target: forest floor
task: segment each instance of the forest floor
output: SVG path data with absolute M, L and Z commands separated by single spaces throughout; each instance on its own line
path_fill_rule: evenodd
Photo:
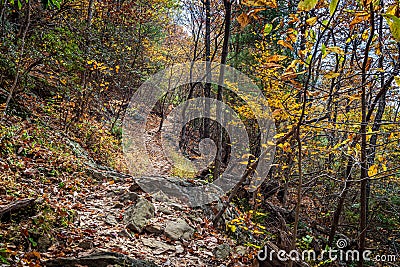
M 1 214 L 0 241 L 0 260 L 4 266 L 45 266 L 73 266 L 67 262 L 50 264 L 50 259 L 83 258 L 102 251 L 114 252 L 135 259 L 140 259 L 153 262 L 159 266 L 250 266 L 255 254 L 248 247 L 240 246 L 223 231 L 213 228 L 211 222 L 215 207 L 189 208 L 176 203 L 160 202 L 141 190 L 136 184 L 133 177 L 102 167 L 96 170 L 97 163 L 74 141 L 60 142 L 65 136 L 48 126 L 10 116 L 3 129 L 2 148 L 10 150 L 7 156 L 0 160 L 1 177 L 0 192 L 0 208 L 5 208 L 22 200 L 32 200 L 29 206 Z M 156 130 L 158 123 L 158 117 L 153 117 L 149 124 L 150 129 L 146 146 L 155 163 L 153 169 L 148 171 L 148 175 L 164 176 L 169 174 L 171 166 L 162 156 L 162 150 Z M 94 260 L 89 266 L 103 266 Z

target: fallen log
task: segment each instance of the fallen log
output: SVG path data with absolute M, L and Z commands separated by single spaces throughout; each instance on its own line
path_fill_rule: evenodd
M 1 207 L 0 208 L 0 220 L 3 220 L 3 217 L 8 217 L 12 214 L 17 213 L 30 207 L 34 206 L 36 203 L 36 199 L 34 198 L 26 198 L 28 199 L 23 199 L 11 202 L 11 203 L 5 206 Z
M 99 252 L 93 254 L 76 258 L 77 257 L 60 258 L 52 259 L 45 262 L 44 265 L 48 267 L 73 267 L 77 266 L 98 267 L 106 267 L 111 265 L 137 267 L 159 267 L 155 263 L 147 261 L 141 260 L 133 259 L 125 255 L 113 252 Z

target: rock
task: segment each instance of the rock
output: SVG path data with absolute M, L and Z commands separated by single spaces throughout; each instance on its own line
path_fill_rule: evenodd
M 175 246 L 175 250 L 177 254 L 180 254 L 184 252 L 184 248 L 180 245 L 176 245 L 178 246 Z
M 159 191 L 155 193 L 151 196 L 155 199 L 160 202 L 171 202 L 171 200 L 166 194 L 161 191 Z
M 175 247 L 173 246 L 157 240 L 148 238 L 142 238 L 141 240 L 145 246 L 149 247 L 153 249 L 154 249 L 153 252 L 155 254 L 159 254 L 163 253 L 167 251 L 175 251 Z
M 45 252 L 51 247 L 52 243 L 51 239 L 46 235 L 44 235 L 39 237 L 37 242 L 38 250 L 41 252 Z
M 145 227 L 145 231 L 149 232 L 147 233 L 159 234 L 163 232 L 162 226 L 157 224 L 150 224 Z
M 183 211 L 186 209 L 181 205 L 176 203 L 170 203 L 170 207 L 176 210 Z
M 235 253 L 241 256 L 242 256 L 246 255 L 247 251 L 247 247 L 243 246 L 237 246 L 235 249 Z
M 161 205 L 158 209 L 158 211 L 164 213 L 166 215 L 171 215 L 174 213 L 166 207 L 162 206 Z
M 128 226 L 126 227 L 132 231 L 141 233 L 146 225 L 149 219 L 154 218 L 155 213 L 155 209 L 152 203 L 151 203 L 147 200 L 143 198 L 139 198 L 138 202 L 134 205 L 131 206 L 125 211 L 123 221 Z
M 226 259 L 230 254 L 230 246 L 227 244 L 222 244 L 218 246 L 213 250 L 213 255 L 218 259 Z
M 125 194 L 124 193 L 121 197 L 120 195 L 119 201 L 121 202 L 125 202 L 130 201 L 135 202 L 139 197 L 139 195 L 134 192 L 129 192 Z
M 81 241 L 78 245 L 79 247 L 83 249 L 88 250 L 92 248 L 93 248 L 93 243 L 91 241 L 85 240 L 83 241 Z
M 164 231 L 166 236 L 171 239 L 173 240 L 177 240 L 181 238 L 188 240 L 191 239 L 192 236 L 194 232 L 194 229 L 187 224 L 184 220 L 180 219 L 179 218 L 176 222 L 172 221 L 168 222 Z
M 105 222 L 110 225 L 113 226 L 117 225 L 118 223 L 116 219 L 113 215 L 109 214 L 108 214 L 105 219 Z

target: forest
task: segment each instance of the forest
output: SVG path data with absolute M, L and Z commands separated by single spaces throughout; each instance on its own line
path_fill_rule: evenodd
M 0 266 L 155 266 L 207 266 L 231 267 L 400 266 L 400 0 L 16 0 L 15 0 L 0 0 Z

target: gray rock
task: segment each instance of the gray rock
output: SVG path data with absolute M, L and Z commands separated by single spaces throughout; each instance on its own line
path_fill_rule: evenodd
M 174 247 L 176 248 L 175 249 L 176 253 L 180 254 L 184 252 L 184 250 L 183 246 L 179 245 L 178 245 Z
M 148 238 L 142 238 L 141 240 L 145 246 L 149 247 L 155 250 L 152 252 L 155 254 L 160 254 L 166 251 L 175 251 L 175 247 L 173 246 L 157 240 Z
M 185 210 L 185 208 L 181 205 L 177 203 L 170 203 L 170 207 L 176 210 L 181 211 Z
M 161 191 L 157 191 L 159 192 L 155 192 L 152 196 L 154 199 L 160 202 L 170 202 L 172 201 L 166 194 Z
M 176 222 L 172 221 L 168 222 L 164 231 L 166 236 L 171 239 L 173 240 L 177 240 L 181 238 L 188 240 L 191 239 L 192 236 L 194 232 L 194 229 L 187 224 L 184 220 L 180 219 L 179 218 Z
M 158 211 L 163 213 L 167 215 L 171 215 L 174 213 L 166 207 L 162 206 L 161 205 L 158 209 Z
M 214 256 L 218 259 L 226 259 L 230 254 L 231 247 L 227 244 L 222 244 L 218 246 L 213 250 L 213 252 Z
M 149 219 L 154 218 L 155 210 L 155 209 L 152 203 L 143 198 L 139 198 L 138 202 L 136 204 L 129 207 L 124 214 L 123 222 L 128 226 L 126 227 L 132 231 L 141 233 L 146 225 Z
M 113 215 L 109 214 L 108 214 L 105 219 L 105 222 L 110 225 L 113 226 L 117 225 L 118 223 L 116 219 Z

